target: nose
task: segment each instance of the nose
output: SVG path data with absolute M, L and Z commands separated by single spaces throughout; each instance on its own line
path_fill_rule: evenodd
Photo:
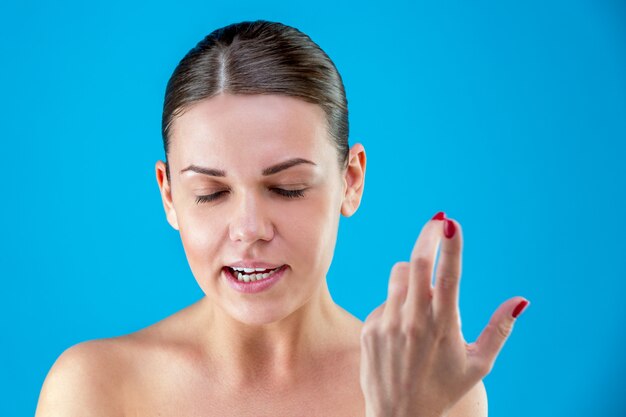
M 231 217 L 230 230 L 230 238 L 234 241 L 241 241 L 245 243 L 251 243 L 259 239 L 266 240 L 270 240 L 273 236 L 273 226 L 265 211 L 266 207 L 262 203 L 252 192 L 240 194 Z

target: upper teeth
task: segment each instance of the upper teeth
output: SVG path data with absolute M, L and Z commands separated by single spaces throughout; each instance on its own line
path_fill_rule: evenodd
M 242 271 L 246 273 L 266 271 L 266 268 L 247 268 L 233 267 L 231 268 L 238 271 Z

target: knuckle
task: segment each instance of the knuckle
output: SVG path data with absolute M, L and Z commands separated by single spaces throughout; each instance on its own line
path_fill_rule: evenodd
M 430 272 L 432 268 L 432 262 L 430 258 L 422 254 L 418 254 L 413 257 L 411 261 L 417 270 L 423 272 Z
M 482 377 L 486 376 L 487 375 L 492 371 L 493 367 L 493 362 L 486 359 L 481 359 L 475 366 L 476 372 Z
M 408 321 L 401 326 L 401 332 L 406 336 L 410 338 L 415 338 L 420 336 L 424 333 L 424 329 L 422 325 L 421 325 L 415 321 Z
M 381 332 L 381 326 L 377 324 L 378 325 L 373 325 L 369 324 L 363 326 L 360 334 L 362 342 L 370 342 L 380 338 Z
M 482 370 L 484 375 L 485 375 L 489 374 L 492 370 L 494 365 L 494 362 L 485 360 L 483 364 Z
M 457 284 L 458 280 L 454 274 L 453 274 L 449 271 L 442 271 L 438 277 L 437 276 L 437 281 L 439 285 L 440 288 L 444 290 L 454 288 Z
M 400 301 L 405 301 L 409 286 L 405 281 L 397 279 L 391 279 L 388 284 L 388 295 Z
M 437 342 L 437 343 L 441 344 L 446 342 L 450 336 L 450 331 L 447 326 L 440 325 L 438 325 L 434 327 L 433 334 L 434 338 Z
M 364 325 L 361 330 L 360 337 L 361 337 L 361 341 L 366 341 L 371 339 L 373 335 L 373 327 L 370 325 Z
M 508 322 L 502 322 L 494 324 L 489 324 L 490 327 L 495 331 L 497 335 L 503 339 L 507 339 L 509 336 L 512 330 L 512 324 Z
M 399 321 L 392 320 L 394 321 L 389 321 L 384 324 L 384 331 L 383 331 L 385 334 L 393 336 L 397 336 L 401 331 L 400 327 L 400 323 L 397 322 Z
M 507 338 L 508 338 L 511 333 L 512 329 L 512 324 L 508 322 L 502 322 L 497 326 L 498 332 L 502 338 L 506 339 Z
M 490 374 L 493 368 L 495 362 L 491 361 L 485 364 L 483 369 L 484 375 Z

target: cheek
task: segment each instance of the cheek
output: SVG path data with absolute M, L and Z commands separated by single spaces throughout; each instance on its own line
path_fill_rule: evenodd
M 299 267 L 318 271 L 329 266 L 336 238 L 339 215 L 339 209 L 333 199 L 328 198 L 313 198 L 293 210 L 284 211 L 280 219 L 279 233 L 284 237 L 290 253 L 295 254 L 300 262 Z
M 214 260 L 217 249 L 218 243 L 217 237 L 214 232 L 216 226 L 211 222 L 190 213 L 186 213 L 179 221 L 179 231 L 183 247 L 189 264 L 196 278 L 208 274 L 206 268 L 211 265 L 210 262 Z

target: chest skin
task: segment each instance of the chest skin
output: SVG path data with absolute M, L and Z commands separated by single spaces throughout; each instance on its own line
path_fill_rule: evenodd
M 365 415 L 365 405 L 359 381 L 359 351 L 353 350 L 349 353 L 335 355 L 313 363 L 290 382 L 279 385 L 271 385 L 253 381 L 234 384 L 221 378 L 216 366 L 199 361 L 191 355 L 173 352 L 135 349 L 130 363 L 128 376 L 120 386 L 120 399 L 125 417 L 183 416 L 224 417 L 306 417 L 330 416 L 361 417 Z

